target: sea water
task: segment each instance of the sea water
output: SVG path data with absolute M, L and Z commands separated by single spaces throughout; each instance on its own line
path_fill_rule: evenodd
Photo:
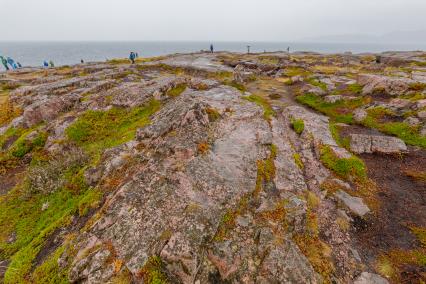
M 412 50 L 426 50 L 426 44 L 421 45 L 393 44 L 350 44 L 328 43 L 314 43 L 268 42 L 192 42 L 188 41 L 174 42 L 159 41 L 157 42 L 0 42 L 0 55 L 9 56 L 19 62 L 24 66 L 42 66 L 43 62 L 52 60 L 57 66 L 79 64 L 81 59 L 86 62 L 95 61 L 104 61 L 110 59 L 128 57 L 130 51 L 136 52 L 142 57 L 149 57 L 177 53 L 197 52 L 201 50 L 209 50 L 210 44 L 214 45 L 215 50 L 241 52 L 246 52 L 249 45 L 252 52 L 262 52 L 285 51 L 289 47 L 291 51 L 309 51 L 325 53 L 340 53 L 349 51 L 354 53 L 375 52 L 379 52 L 393 50 L 403 51 Z

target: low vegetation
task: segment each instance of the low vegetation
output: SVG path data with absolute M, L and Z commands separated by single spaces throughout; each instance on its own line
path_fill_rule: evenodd
M 304 122 L 302 119 L 292 119 L 291 123 L 292 125 L 292 127 L 295 132 L 300 135 L 303 133 L 305 127 Z
M 158 256 L 151 256 L 143 268 L 138 272 L 137 277 L 143 280 L 143 283 L 156 284 L 165 284 L 170 282 L 168 279 L 166 272 L 165 274 L 164 264 L 160 257 Z
M 351 124 L 353 123 L 353 117 L 352 112 L 357 108 L 368 103 L 370 99 L 366 98 L 361 98 L 349 100 L 341 100 L 334 103 L 329 103 L 325 102 L 322 98 L 313 94 L 307 93 L 296 97 L 297 101 L 323 113 L 330 117 L 330 118 L 336 122 Z
M 275 116 L 275 112 L 272 108 L 268 101 L 261 97 L 256 95 L 252 95 L 243 97 L 245 99 L 251 102 L 253 102 L 262 107 L 264 111 L 264 118 L 269 121 L 271 120 L 272 116 Z
M 166 94 L 167 96 L 172 97 L 174 98 L 179 96 L 181 94 L 186 90 L 187 86 L 186 84 L 178 84 L 178 85 L 167 91 Z
M 399 137 L 401 139 L 406 143 L 410 145 L 418 146 L 426 148 L 426 137 L 421 135 L 420 135 L 418 127 L 411 126 L 404 122 L 398 122 L 388 121 L 383 118 L 390 117 L 391 119 L 394 115 L 391 111 L 382 107 L 377 107 L 375 108 L 371 108 L 367 110 L 368 116 L 363 120 L 362 124 L 367 127 L 377 129 L 382 132 Z
M 117 108 L 113 108 L 107 111 L 88 111 L 78 118 L 76 122 L 66 129 L 67 137 L 78 145 L 82 147 L 90 153 L 98 155 L 105 149 L 110 148 L 124 143 L 134 138 L 137 128 L 145 126 L 150 123 L 150 116 L 160 109 L 161 103 L 153 99 L 144 106 L 138 107 L 131 109 Z
M 360 180 L 364 180 L 367 176 L 366 171 L 366 167 L 363 161 L 357 157 L 353 156 L 349 158 L 338 158 L 331 148 L 330 146 L 323 146 L 321 149 L 321 160 L 326 167 L 330 169 L 334 172 L 339 176 L 346 179 L 350 179 L 352 178 Z

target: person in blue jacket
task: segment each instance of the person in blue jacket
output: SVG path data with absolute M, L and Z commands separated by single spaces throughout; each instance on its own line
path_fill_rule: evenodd
M 2 56 L 0 56 L 0 58 L 1 62 L 6 70 L 7 72 L 9 69 L 9 68 L 7 64 L 8 64 L 7 60 Z
M 134 52 L 131 52 L 129 58 L 131 61 L 133 65 L 135 62 L 135 60 L 136 56 Z
M 7 57 L 7 61 L 8 63 L 12 68 L 13 69 L 17 69 L 16 63 L 14 61 L 11 57 Z
M 46 59 L 43 63 L 43 66 L 47 68 L 49 67 L 49 64 Z

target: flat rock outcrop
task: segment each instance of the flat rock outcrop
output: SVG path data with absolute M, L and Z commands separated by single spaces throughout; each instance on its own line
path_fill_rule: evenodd
M 394 154 L 403 152 L 407 151 L 407 147 L 405 143 L 399 138 L 381 135 L 371 135 L 355 134 L 350 135 L 350 149 L 355 153 L 361 154 L 364 153 L 373 153 Z
M 381 198 L 395 197 L 395 192 L 387 192 L 379 183 L 388 177 L 370 159 L 381 158 L 387 163 L 398 156 L 421 160 L 425 123 L 424 86 L 419 82 L 424 72 L 416 70 L 412 79 L 402 70 L 386 69 L 366 55 L 323 55 L 311 53 L 278 53 L 246 54 L 200 52 L 137 60 L 133 65 L 125 59 L 44 69 L 24 69 L 0 74 L 0 261 L 1 283 L 287 283 L 387 283 L 376 263 L 383 259 L 394 266 L 394 275 L 386 277 L 395 282 L 408 276 L 421 279 L 420 268 L 412 256 L 424 252 L 415 239 L 424 221 L 397 215 L 397 224 L 415 224 L 414 229 L 397 227 L 406 240 L 392 241 L 402 236 L 386 235 L 385 244 L 407 242 L 407 247 L 394 247 L 409 256 L 410 273 L 394 258 L 395 252 L 377 249 L 369 244 L 382 238 L 380 225 L 389 225 L 390 205 L 397 206 L 399 200 L 384 203 Z M 406 181 L 421 185 L 418 172 L 400 167 Z M 376 74 L 354 76 L 370 71 Z

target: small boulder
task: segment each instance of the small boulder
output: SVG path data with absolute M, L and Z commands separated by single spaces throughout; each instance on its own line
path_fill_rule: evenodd
M 422 119 L 426 119 L 426 109 L 425 111 L 421 111 L 417 113 L 417 117 L 421 118 Z
M 354 284 L 388 284 L 389 282 L 384 278 L 376 274 L 371 273 L 367 272 L 363 272 L 354 282 Z
M 358 197 L 354 197 L 343 191 L 339 190 L 335 195 L 336 198 L 345 204 L 346 207 L 354 214 L 361 217 L 365 216 L 366 214 L 370 212 L 370 210 L 367 205 L 365 205 L 362 199 Z
M 331 95 L 329 96 L 324 97 L 324 101 L 328 103 L 333 103 L 337 102 L 344 99 L 343 98 L 341 95 Z
M 426 99 L 423 99 L 416 102 L 416 109 L 421 109 L 426 107 Z
M 405 93 L 409 90 L 410 86 L 414 81 L 408 78 L 392 77 L 384 76 L 380 75 L 364 74 L 359 76 L 359 83 L 364 86 L 362 94 L 365 95 L 372 95 L 376 93 L 382 93 L 391 96 L 397 96 L 401 95 Z
M 350 134 L 350 147 L 351 151 L 358 154 L 365 153 L 381 153 L 386 154 L 399 153 L 407 151 L 407 147 L 405 143 L 400 139 L 395 137 L 374 135 L 354 134 Z
M 414 127 L 419 125 L 420 124 L 420 120 L 418 118 L 414 117 L 409 117 L 405 119 L 404 122 L 404 123 L 408 123 L 407 124 Z
M 367 116 L 368 115 L 366 111 L 364 109 L 360 108 L 356 109 L 353 113 L 353 117 L 355 121 L 359 123 L 363 121 Z

